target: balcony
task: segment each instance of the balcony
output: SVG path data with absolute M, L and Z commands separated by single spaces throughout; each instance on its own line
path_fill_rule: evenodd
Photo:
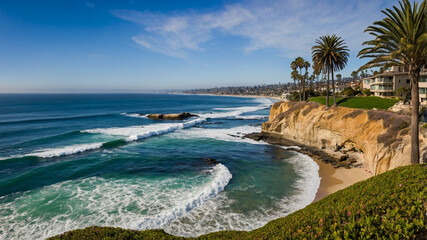
M 393 90 L 391 89 L 383 89 L 379 90 L 370 90 L 373 92 L 393 92 Z
M 392 85 L 393 83 L 393 81 L 389 82 L 388 81 L 386 82 L 376 82 L 371 84 L 374 85 L 380 85 L 381 84 L 382 85 L 387 84 L 388 85 Z

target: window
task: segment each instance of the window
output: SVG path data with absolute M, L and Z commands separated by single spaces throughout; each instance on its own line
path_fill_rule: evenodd
M 426 92 L 426 88 L 419 88 L 419 94 L 425 94 Z
M 427 82 L 427 76 L 422 76 L 421 75 L 419 83 L 420 82 Z
M 410 82 L 409 78 L 408 80 L 407 78 L 406 83 L 409 84 Z

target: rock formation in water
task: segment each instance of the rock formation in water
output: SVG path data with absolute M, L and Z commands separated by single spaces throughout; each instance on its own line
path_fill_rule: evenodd
M 184 113 L 170 114 L 147 114 L 146 117 L 152 119 L 156 119 L 173 120 L 181 120 L 192 117 L 198 117 L 198 115 L 196 115 L 186 112 L 182 112 Z
M 277 102 L 271 108 L 269 120 L 262 125 L 262 134 L 281 135 L 279 136 L 297 143 L 330 151 L 340 151 L 345 153 L 351 151 L 360 153 L 362 162 L 369 171 L 376 175 L 387 171 L 397 167 L 410 164 L 410 134 L 409 136 L 410 117 L 385 111 L 356 109 L 341 107 L 333 107 L 327 108 L 323 105 L 315 103 L 297 102 L 299 103 L 285 102 Z M 420 144 L 421 156 L 425 156 L 427 148 L 426 141 L 421 133 L 420 136 Z

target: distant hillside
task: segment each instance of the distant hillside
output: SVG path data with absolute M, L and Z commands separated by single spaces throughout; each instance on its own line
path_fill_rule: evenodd
M 200 236 L 196 239 L 425 239 L 427 232 L 426 218 L 427 192 L 426 180 L 427 174 L 427 164 L 401 167 L 387 172 L 358 183 L 328 196 L 318 202 L 311 204 L 305 208 L 287 216 L 270 222 L 263 227 L 249 232 L 239 231 L 223 231 Z M 153 230 L 139 231 L 108 227 L 89 227 L 84 229 L 71 231 L 49 239 L 57 239 L 184 239 L 166 233 L 162 230 Z
M 204 94 L 227 95 L 251 95 L 274 96 L 280 96 L 286 89 L 290 88 L 291 84 L 287 83 L 288 84 L 284 84 L 278 83 L 280 84 L 271 84 L 265 85 L 249 86 L 227 87 L 212 88 L 202 89 L 195 89 L 183 91 L 183 93 L 194 94 Z

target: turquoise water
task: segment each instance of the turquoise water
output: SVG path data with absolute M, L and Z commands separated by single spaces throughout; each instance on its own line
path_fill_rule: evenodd
M 270 220 L 286 215 L 307 205 L 313 200 L 319 184 L 318 167 L 310 158 L 291 150 L 241 138 L 244 133 L 260 131 L 260 123 L 267 120 L 270 105 L 275 102 L 267 99 L 209 96 L 156 94 L 69 94 L 63 95 L 48 94 L 44 95 L 0 95 L 0 239 L 41 239 L 74 229 L 93 225 L 112 226 L 135 229 L 163 228 L 166 232 L 183 236 L 197 236 L 209 232 L 228 229 L 249 230 L 262 226 Z M 139 114 L 156 113 L 172 113 L 184 111 L 194 113 L 200 116 L 181 121 L 150 120 Z M 220 163 L 214 166 L 205 164 L 204 158 L 214 158 Z

